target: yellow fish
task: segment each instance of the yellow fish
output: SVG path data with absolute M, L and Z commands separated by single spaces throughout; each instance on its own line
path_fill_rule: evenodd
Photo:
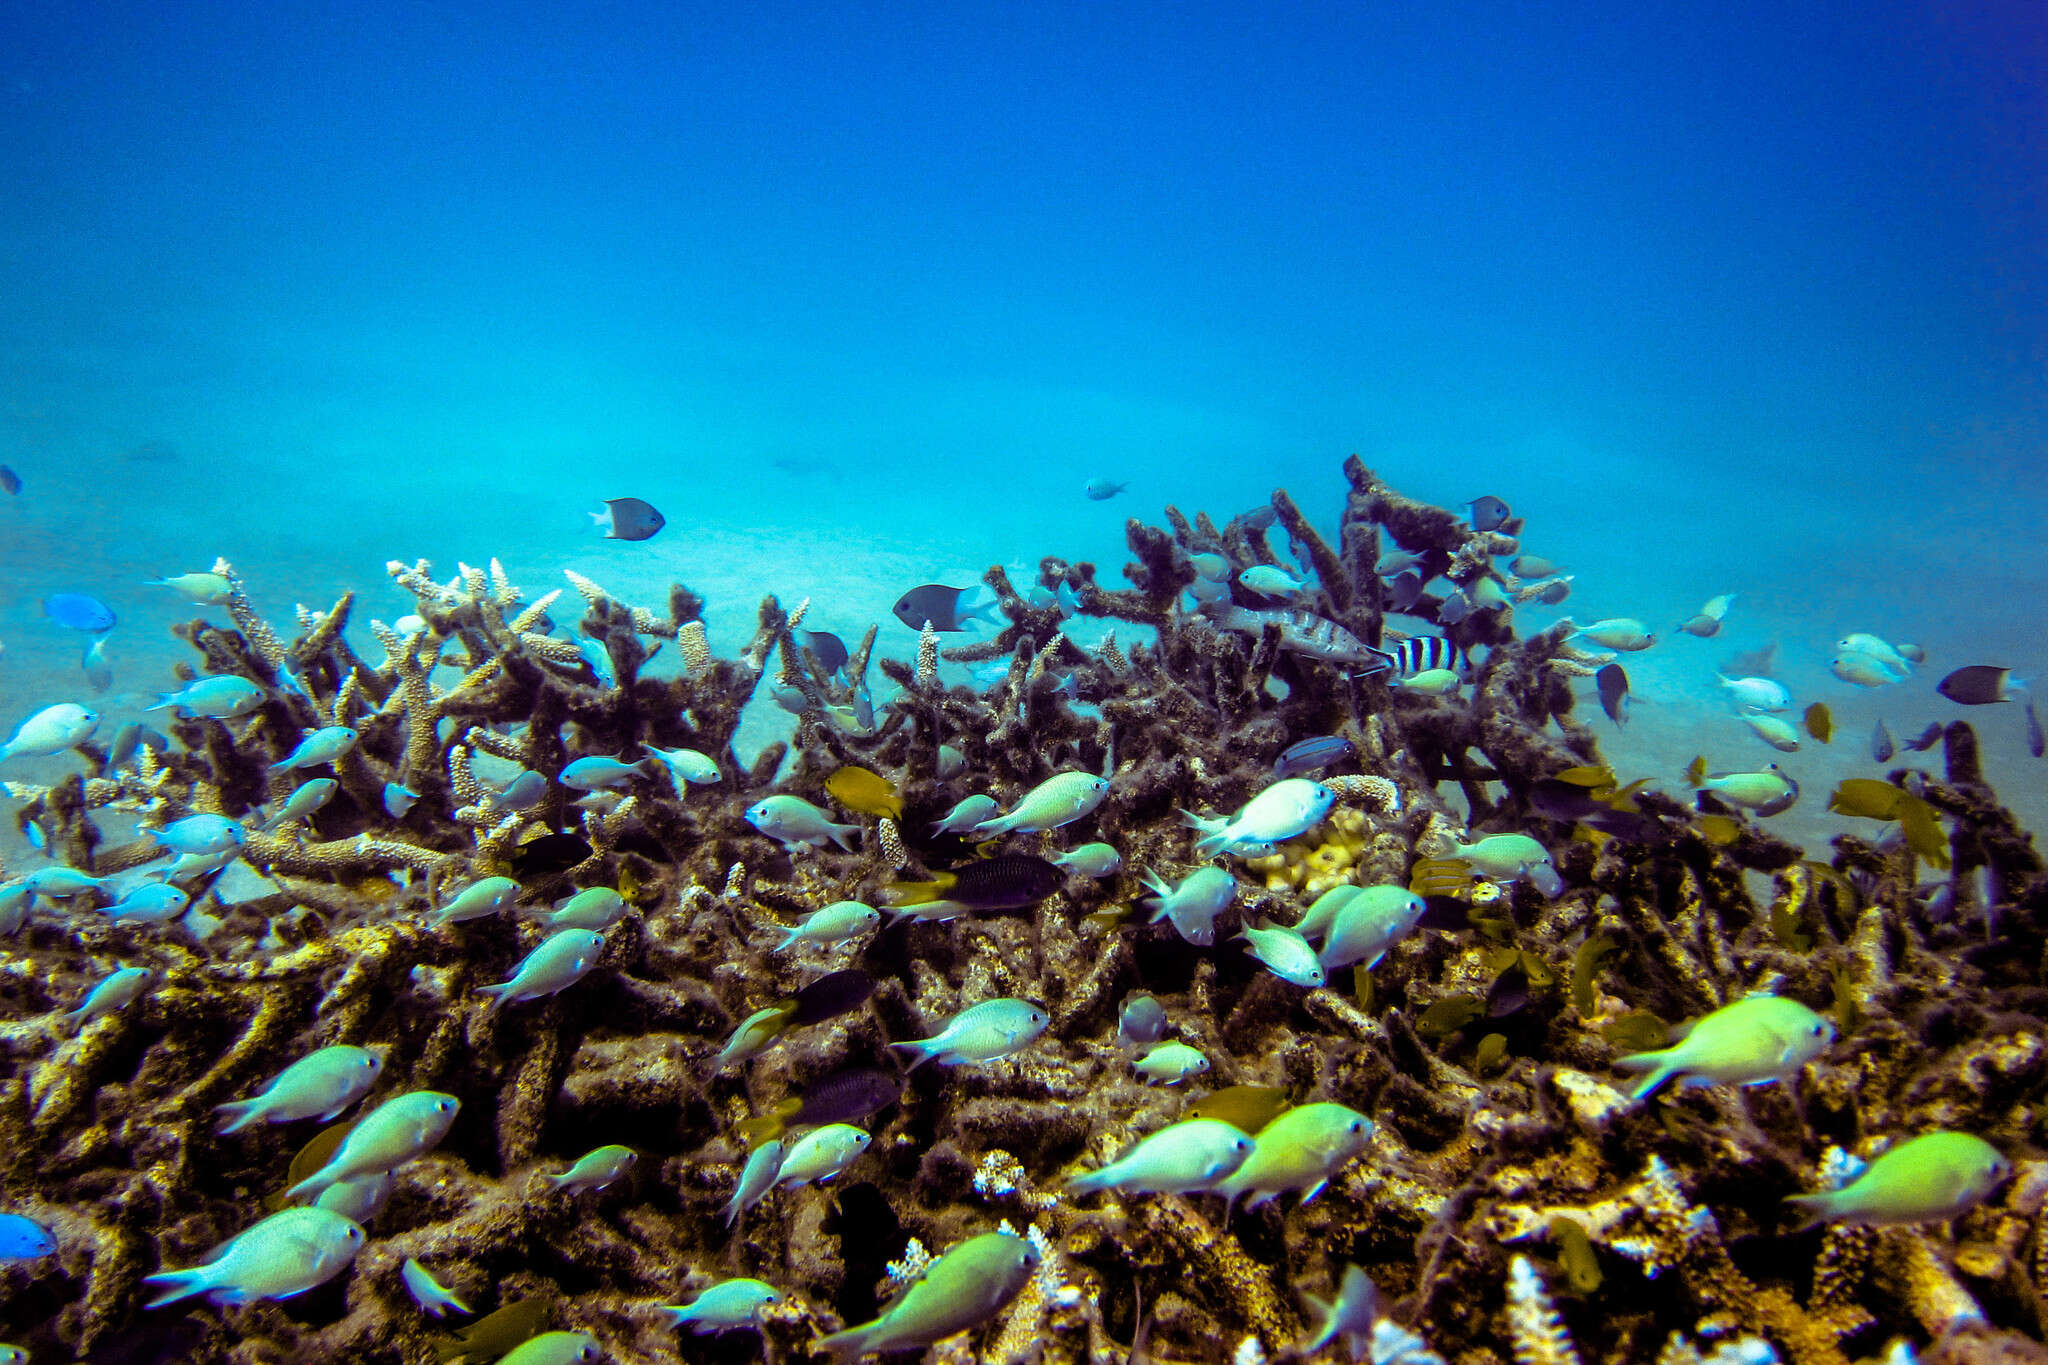
M 1803 715 L 1803 722 L 1809 734 L 1818 741 L 1825 744 L 1830 742 L 1832 733 L 1832 716 L 1827 704 L 1823 702 L 1817 702 L 1807 708 Z
M 1449 894 L 1467 889 L 1471 883 L 1471 865 L 1463 859 L 1424 859 L 1418 861 L 1411 870 L 1410 892 L 1424 896 Z
M 1287 1093 L 1283 1088 L 1252 1085 L 1237 1085 L 1215 1091 L 1189 1107 L 1184 1114 L 1184 1118 L 1220 1120 L 1254 1136 L 1280 1113 L 1289 1107 Z
M 1579 787 L 1591 789 L 1609 788 L 1616 785 L 1616 778 L 1610 767 L 1583 765 L 1564 769 L 1552 775 L 1557 780 Z
M 285 1189 L 299 1183 L 327 1164 L 358 1120 L 349 1118 L 321 1130 L 295 1154 L 288 1165 Z M 275 1211 L 289 1207 L 290 1203 L 281 1192 L 268 1197 L 265 1206 Z
M 1829 799 L 1828 810 L 1848 816 L 1886 821 L 1899 819 L 1906 793 L 1896 785 L 1872 779 L 1853 778 L 1842 781 Z
M 1921 798 L 1901 791 L 1898 816 L 1903 836 L 1913 852 L 1934 868 L 1945 871 L 1951 864 L 1947 838 L 1938 822 L 1934 808 Z
M 1717 814 L 1704 814 L 1696 817 L 1695 825 L 1705 840 L 1712 845 L 1724 847 L 1734 843 L 1740 835 L 1741 829 L 1740 822 L 1729 816 Z
M 865 767 L 850 765 L 839 769 L 826 779 L 824 787 L 837 803 L 849 811 L 901 820 L 902 800 L 894 783 Z

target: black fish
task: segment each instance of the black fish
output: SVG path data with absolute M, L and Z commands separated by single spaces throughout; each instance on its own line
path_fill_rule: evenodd
M 9 495 L 18 495 L 23 485 L 19 475 L 8 466 L 0 465 L 0 488 L 4 488 Z
M 1662 843 L 1666 836 L 1665 828 L 1654 818 L 1640 813 L 1610 808 L 1604 808 L 1586 816 L 1582 822 L 1589 827 L 1623 840 L 1639 843 Z
M 1471 514 L 1470 521 L 1475 531 L 1486 532 L 1495 530 L 1508 520 L 1511 510 L 1508 504 L 1498 497 L 1487 495 L 1477 499 L 1469 504 Z
M 593 851 L 591 845 L 577 834 L 557 832 L 543 835 L 516 847 L 507 858 L 516 881 L 550 876 L 575 866 L 590 857 Z
M 1943 739 L 1944 729 L 1941 723 L 1931 723 L 1915 738 L 1905 742 L 1905 747 L 1911 752 L 1922 752 L 1932 747 Z
M 1558 605 L 1568 598 L 1571 590 L 1569 578 L 1557 578 L 1543 584 L 1533 599 L 1545 605 Z
M 1404 571 L 1386 583 L 1386 611 L 1405 613 L 1419 601 L 1422 595 L 1424 582 L 1420 574 L 1413 571 Z
M 109 746 L 107 762 L 110 767 L 125 764 L 145 742 L 160 755 L 169 753 L 169 740 L 159 731 L 138 722 L 129 722 L 118 729 Z
M 1598 669 L 1594 677 L 1599 699 L 1603 710 L 1617 726 L 1625 724 L 1626 718 L 1625 703 L 1629 693 L 1629 681 L 1623 668 L 1617 664 L 1608 664 Z
M 1561 821 L 1578 821 L 1607 808 L 1589 794 L 1585 788 L 1554 778 L 1543 778 L 1529 785 L 1526 796 L 1532 806 L 1545 817 Z
M 994 626 L 1002 626 L 1002 621 L 994 614 L 997 603 L 992 600 L 969 607 L 964 605 L 966 595 L 980 591 L 978 587 L 956 588 L 935 584 L 928 584 L 913 589 L 903 595 L 892 609 L 895 616 L 913 630 L 920 630 L 927 621 L 937 631 L 965 631 L 970 620 L 978 620 Z
M 1871 754 L 1874 762 L 1885 763 L 1891 759 L 1895 751 L 1893 738 L 1881 718 L 1876 721 L 1871 738 Z
M 2048 737 L 2045 737 L 2031 697 L 2025 704 L 2029 750 L 2033 757 L 2041 759 L 2048 750 Z
M 828 676 L 837 672 L 847 664 L 850 655 L 843 641 L 833 633 L 821 631 L 799 631 L 795 633 L 798 645 L 814 653 Z
M 971 862 L 951 871 L 941 872 L 928 882 L 892 882 L 898 908 L 929 904 L 942 900 L 974 910 L 1020 909 L 1038 904 L 1065 886 L 1065 870 L 1042 858 L 1029 855 L 1000 855 Z
M 851 1067 L 827 1074 L 804 1088 L 800 1106 L 787 1120 L 788 1127 L 821 1126 L 833 1123 L 859 1123 L 900 1099 L 903 1083 L 895 1073 L 871 1067 Z
M 1356 749 L 1352 742 L 1342 736 L 1328 735 L 1300 741 L 1284 750 L 1275 761 L 1273 770 L 1276 780 L 1320 772 L 1327 768 L 1355 757 Z
M 1400 642 L 1392 651 L 1367 646 L 1367 651 L 1386 662 L 1366 671 L 1370 673 L 1390 669 L 1402 678 L 1409 678 L 1426 671 L 1441 669 L 1464 673 L 1469 662 L 1463 650 L 1450 640 L 1439 636 L 1418 636 Z
M 647 541 L 665 526 L 664 516 L 649 503 L 637 498 L 606 499 L 604 512 L 590 514 L 597 525 L 605 529 L 606 538 L 634 541 Z
M 2008 681 L 2010 670 L 2002 667 L 1979 665 L 1960 668 L 1951 672 L 1937 683 L 1937 692 L 1958 704 L 1977 705 L 2011 701 L 2008 691 L 2024 685 Z
M 1271 504 L 1265 504 L 1242 513 L 1238 519 L 1247 531 L 1262 531 L 1273 525 L 1277 518 L 1277 512 Z
M 856 968 L 831 973 L 800 989 L 793 998 L 794 1009 L 785 1022 L 785 1029 L 822 1022 L 857 1008 L 874 992 L 876 982 L 868 973 Z

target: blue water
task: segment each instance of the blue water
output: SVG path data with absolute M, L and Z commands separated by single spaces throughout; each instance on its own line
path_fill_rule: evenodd
M 899 7 L 826 17 L 812 7 L 198 5 L 12 7 L 0 21 L 0 451 L 27 486 L 0 504 L 0 725 L 84 690 L 76 639 L 39 615 L 48 591 L 96 591 L 121 612 L 110 712 L 132 712 L 187 654 L 165 627 L 195 614 L 138 581 L 232 558 L 275 621 L 353 588 L 386 620 L 410 608 L 382 574 L 386 559 L 503 560 L 534 593 L 571 567 L 650 604 L 673 576 L 709 595 L 714 645 L 736 648 L 763 592 L 815 599 L 816 623 L 912 647 L 885 609 L 905 587 L 1053 554 L 1122 565 L 1122 519 L 1174 504 L 1227 516 L 1283 485 L 1332 528 L 1351 450 L 1409 494 L 1450 505 L 1493 492 L 1529 518 L 1528 544 L 1578 573 L 1572 613 L 1673 622 L 1716 592 L 1740 593 L 1725 640 L 1670 639 L 1629 662 L 1644 700 L 1616 755 L 1664 775 L 1704 748 L 1720 768 L 1769 760 L 1714 693 L 1712 665 L 1732 648 L 1778 638 L 1798 700 L 1829 700 L 1849 734 L 1787 761 L 1812 786 L 1855 770 L 1872 717 L 1903 733 L 1956 714 L 1930 687 L 1948 666 L 1989 661 L 2048 673 L 2040 640 L 2048 311 L 2044 27 L 2017 5 L 1818 4 L 1762 15 L 1647 3 L 1508 14 L 1499 6 Z M 1929 675 L 1873 697 L 1826 676 L 1830 642 L 1851 629 L 1924 644 Z M 2048 802 L 2012 707 L 1981 715 L 2001 792 L 2039 826 Z M 585 512 L 623 494 L 654 501 L 670 527 L 644 546 L 598 541 Z M 1783 823 L 1815 841 L 1832 830 L 1813 799 Z M 1117 501 L 1088 502 L 1079 485 L 1104 474 L 1132 482 Z M 17 759 L 7 776 L 71 770 Z

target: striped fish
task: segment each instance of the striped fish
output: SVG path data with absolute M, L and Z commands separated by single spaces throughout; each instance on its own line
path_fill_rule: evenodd
M 1398 678 L 1409 678 L 1426 671 L 1446 669 L 1463 675 L 1467 670 L 1469 661 L 1464 651 L 1452 641 L 1439 636 L 1417 636 L 1402 641 L 1391 650 L 1367 648 L 1380 662 L 1367 673 L 1391 670 Z
M 1254 611 L 1232 606 L 1215 618 L 1223 629 L 1260 634 L 1268 624 L 1279 627 L 1281 649 L 1328 662 L 1348 664 L 1369 663 L 1375 653 L 1348 630 L 1329 620 L 1299 609 Z

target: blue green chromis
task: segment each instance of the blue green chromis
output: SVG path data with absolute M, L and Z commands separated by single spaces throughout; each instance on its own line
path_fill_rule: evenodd
M 1994 1146 L 1971 1134 L 1938 1130 L 1908 1139 L 1883 1152 L 1855 1179 L 1839 1190 L 1790 1197 L 1785 1201 L 1805 1215 L 1804 1227 L 1833 1222 L 1887 1226 L 1951 1220 L 1982 1202 L 2008 1177 L 2012 1166 Z
M 978 1235 L 952 1248 L 929 1265 L 920 1279 L 875 1320 L 817 1339 L 812 1346 L 843 1365 L 865 1354 L 921 1348 L 985 1322 L 1009 1303 L 1023 1287 L 1039 1264 L 1040 1254 L 1030 1241 L 1012 1234 L 999 1232 Z

